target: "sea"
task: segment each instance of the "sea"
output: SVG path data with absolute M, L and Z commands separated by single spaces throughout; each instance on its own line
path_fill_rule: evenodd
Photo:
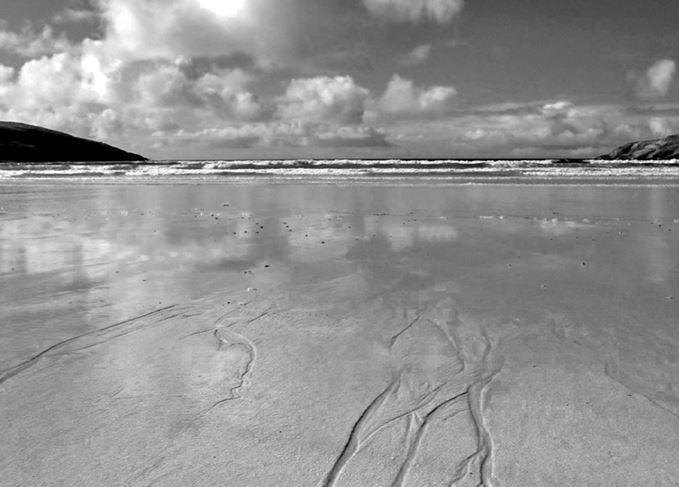
M 582 160 L 549 159 L 531 160 L 472 160 L 450 159 L 423 160 L 405 159 L 298 159 L 294 160 L 174 160 L 110 163 L 84 162 L 17 163 L 0 161 L 0 181 L 15 180 L 55 179 L 125 181 L 154 181 L 186 182 L 206 180 L 241 180 L 264 178 L 275 181 L 371 181 L 390 178 L 435 180 L 474 184 L 506 182 L 597 182 L 622 184 L 642 181 L 679 185 L 679 159 L 657 161 L 603 160 L 594 159 Z

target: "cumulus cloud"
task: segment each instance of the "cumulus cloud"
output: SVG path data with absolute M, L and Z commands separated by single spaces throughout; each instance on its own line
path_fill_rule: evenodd
M 44 106 L 49 106 L 91 101 L 89 94 L 82 84 L 82 80 L 76 58 L 71 53 L 63 52 L 50 57 L 45 57 L 29 61 L 22 66 L 19 72 L 15 87 L 16 91 L 15 106 L 22 105 L 30 108 L 39 109 Z
M 447 23 L 456 15 L 461 12 L 464 6 L 464 0 L 363 0 L 366 7 L 375 15 L 391 20 L 403 22 L 417 22 L 423 20 L 429 20 L 441 23 Z
M 267 108 L 247 89 L 251 78 L 240 69 L 228 70 L 212 70 L 202 74 L 181 58 L 173 62 L 158 60 L 139 61 L 124 63 L 114 59 L 102 58 L 96 43 L 85 43 L 81 52 L 64 52 L 26 62 L 15 76 L 10 69 L 3 69 L 0 93 L 0 116 L 69 131 L 83 135 L 106 139 L 117 135 L 124 130 L 141 133 L 175 129 L 183 124 L 199 127 L 210 124 L 218 125 L 231 121 L 250 121 L 266 118 Z
M 386 132 L 364 124 L 366 108 L 375 104 L 370 92 L 348 76 L 324 76 L 294 77 L 295 68 L 281 75 L 276 66 L 291 46 L 304 50 L 292 25 L 300 26 L 328 10 L 328 4 L 319 4 L 313 16 L 290 15 L 290 9 L 273 0 L 96 0 L 88 4 L 93 10 L 64 9 L 51 19 L 54 24 L 90 21 L 96 13 L 99 27 L 97 39 L 86 39 L 75 45 L 48 26 L 38 33 L 29 27 L 17 33 L 0 24 L 0 48 L 30 58 L 16 68 L 0 67 L 0 116 L 129 146 L 129 139 L 149 140 L 147 147 L 164 147 L 173 136 L 188 142 L 192 137 L 204 146 L 245 147 L 383 147 L 388 145 Z M 411 100 L 400 101 L 393 114 L 409 105 L 408 111 L 426 112 L 439 102 L 445 103 L 451 90 L 442 88 L 423 89 L 412 86 Z M 429 1 L 414 9 L 400 5 L 395 12 L 408 11 L 407 16 L 443 20 L 450 15 L 449 7 Z M 304 0 L 291 0 L 299 8 Z M 276 90 L 273 79 L 283 81 Z M 311 30 L 314 39 L 322 34 Z
M 55 36 L 53 30 L 50 26 L 45 26 L 42 31 L 37 32 L 29 25 L 25 26 L 21 31 L 17 32 L 9 29 L 6 22 L 0 19 L 0 49 L 26 58 L 32 58 L 69 50 L 73 47 L 65 36 Z
M 0 64 L 0 109 L 4 108 L 3 107 L 3 101 L 7 100 L 7 96 L 12 88 L 12 83 L 15 72 L 15 70 L 13 67 L 7 66 Z
M 388 85 L 384 94 L 377 103 L 378 109 L 381 113 L 394 116 L 428 116 L 445 114 L 452 109 L 457 92 L 453 86 L 443 86 L 421 87 L 416 86 L 413 81 L 394 75 Z
M 547 153 L 565 156 L 582 157 L 598 155 L 611 150 L 616 146 L 628 141 L 662 136 L 679 130 L 679 116 L 667 117 L 649 117 L 645 114 L 637 114 L 616 106 L 579 106 L 567 100 L 558 100 L 543 104 L 539 110 L 532 109 L 523 111 L 503 112 L 486 111 L 483 115 L 466 116 L 455 122 L 452 131 L 451 137 L 461 141 L 468 140 L 480 146 L 495 148 L 506 153 L 511 151 L 516 156 L 530 156 L 541 157 Z
M 153 107 L 178 108 L 184 107 L 211 110 L 220 118 L 232 120 L 254 120 L 263 115 L 264 108 L 256 97 L 248 91 L 247 86 L 250 82 L 250 77 L 241 69 L 211 71 L 197 76 L 183 60 L 179 59 L 173 63 L 163 62 L 153 62 L 136 69 L 136 80 L 128 74 L 127 85 L 133 87 L 132 98 L 142 107 Z
M 181 141 L 185 140 L 190 143 L 201 142 L 212 148 L 219 149 L 223 149 L 227 148 L 234 149 L 244 149 L 251 148 L 261 141 L 261 135 L 249 125 L 237 127 L 225 127 L 217 129 L 213 128 L 203 130 L 197 133 L 188 133 L 184 131 L 180 131 L 172 135 L 172 139 Z
M 0 64 L 0 85 L 4 85 L 10 82 L 14 76 L 15 70 L 13 67 Z
M 347 18 L 325 22 L 322 15 L 333 11 L 332 0 L 309 2 L 302 0 L 94 0 L 92 4 L 100 28 L 96 39 L 86 39 L 76 44 L 59 34 L 61 27 L 13 31 L 0 21 L 0 49 L 26 57 L 22 65 L 0 67 L 0 118 L 23 121 L 109 141 L 135 150 L 131 141 L 140 140 L 139 153 L 155 147 L 168 157 L 184 154 L 189 146 L 199 158 L 203 148 L 220 157 L 220 150 L 242 149 L 258 155 L 335 154 L 338 148 L 356 148 L 343 154 L 365 155 L 366 149 L 391 147 L 388 154 L 427 156 L 461 156 L 487 153 L 543 156 L 547 153 L 591 155 L 626 141 L 679 132 L 678 107 L 659 103 L 651 110 L 628 110 L 612 107 L 580 106 L 569 100 L 550 100 L 457 109 L 457 90 L 452 86 L 424 86 L 395 74 L 383 92 L 373 94 L 361 83 L 360 58 L 374 59 L 374 52 L 350 41 L 384 19 L 401 22 L 449 22 L 463 9 L 462 0 L 364 0 L 351 9 L 337 8 Z M 676 62 L 665 58 L 629 80 L 634 97 L 654 100 L 669 93 L 675 76 Z M 403 66 L 417 66 L 431 59 L 432 53 L 461 44 L 435 41 L 420 45 L 396 60 Z M 64 10 L 52 22 L 82 22 L 92 20 L 92 11 Z M 304 57 L 305 63 L 291 62 L 288 56 Z M 343 75 L 350 68 L 357 78 Z M 326 65 L 314 61 L 326 56 Z
M 386 147 L 391 144 L 386 140 L 386 134 L 372 127 L 360 125 L 362 126 L 344 126 L 327 130 L 321 130 L 317 132 L 318 145 L 326 147 Z
M 420 157 L 592 157 L 609 152 L 616 147 L 630 141 L 648 139 L 679 132 L 679 113 L 675 111 L 676 104 L 658 102 L 651 111 L 630 110 L 616 105 L 581 105 L 567 99 L 543 101 L 532 101 L 524 103 L 508 103 L 453 110 L 450 114 L 444 117 L 411 118 L 400 117 L 388 123 L 389 139 Z
M 542 114 L 547 118 L 558 118 L 566 115 L 574 108 L 574 104 L 571 101 L 563 100 L 542 104 L 541 110 Z
M 246 89 L 252 79 L 241 69 L 229 70 L 223 70 L 216 72 L 209 72 L 197 79 L 193 88 L 194 92 L 204 104 L 224 117 L 237 120 L 252 121 L 270 117 L 271 108 L 262 103 L 258 97 Z
M 104 42 L 108 50 L 120 58 L 157 57 L 172 59 L 178 56 L 216 56 L 243 52 L 263 57 L 275 55 L 286 48 L 287 36 L 281 35 L 284 20 L 280 15 L 276 23 L 275 13 L 281 8 L 275 2 L 259 0 L 101 0 L 98 4 L 105 28 Z
M 663 59 L 656 62 L 648 68 L 646 72 L 640 75 L 639 73 L 629 73 L 627 80 L 632 92 L 637 99 L 646 100 L 660 98 L 664 97 L 668 92 L 674 80 L 676 72 L 676 61 L 668 59 Z
M 584 144 L 591 144 L 605 136 L 613 130 L 613 126 L 607 119 L 605 111 L 596 107 L 577 107 L 570 101 L 561 100 L 544 104 L 538 112 L 533 113 L 529 111 L 524 113 L 491 115 L 465 132 L 465 136 L 473 140 L 508 145 L 545 144 L 567 146 L 567 145 L 580 146 Z
M 258 123 L 218 128 L 209 128 L 196 132 L 189 132 L 181 130 L 171 134 L 167 142 L 171 144 L 179 140 L 198 142 L 213 148 L 252 148 L 257 146 L 306 148 L 311 147 L 331 147 L 366 148 L 385 147 L 389 145 L 386 139 L 386 134 L 374 128 L 362 125 L 338 126 L 333 124 L 292 121 L 279 121 L 271 123 Z
M 355 84 L 354 80 L 350 76 L 322 77 L 294 79 L 289 83 L 284 97 L 280 100 L 279 115 L 284 119 L 323 122 L 334 122 L 342 124 L 358 124 L 362 122 L 369 91 Z

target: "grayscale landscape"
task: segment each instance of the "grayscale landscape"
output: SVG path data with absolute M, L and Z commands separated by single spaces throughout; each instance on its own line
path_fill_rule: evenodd
M 679 87 L 677 76 L 679 2 L 618 0 L 523 1 L 519 0 L 3 0 L 0 9 L 0 487 L 427 487 L 678 486 L 679 476 Z

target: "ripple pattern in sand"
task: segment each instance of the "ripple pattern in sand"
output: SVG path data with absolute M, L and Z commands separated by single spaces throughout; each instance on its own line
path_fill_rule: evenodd
M 484 414 L 486 389 L 501 369 L 501 364 L 495 352 L 498 342 L 479 328 L 462 321 L 452 299 L 444 300 L 420 310 L 406 320 L 405 326 L 388 340 L 387 344 L 394 362 L 394 375 L 388 386 L 367 405 L 352 426 L 345 444 L 320 484 L 324 487 L 340 486 L 343 478 L 380 434 L 395 434 L 404 424 L 406 433 L 398 445 L 399 452 L 389 452 L 399 461 L 388 486 L 395 487 L 418 485 L 432 472 L 422 472 L 430 461 L 423 457 L 430 441 L 441 441 L 441 432 L 446 431 L 443 439 L 458 457 L 446 468 L 445 485 L 457 486 L 478 485 L 491 487 L 499 485 L 493 475 L 493 441 Z M 464 453 L 450 445 L 460 439 L 455 435 L 466 436 L 468 441 L 460 441 L 463 448 L 472 443 L 472 449 Z

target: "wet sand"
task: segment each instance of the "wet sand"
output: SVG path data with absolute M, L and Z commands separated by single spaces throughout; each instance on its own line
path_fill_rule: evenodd
M 78 485 L 381 486 L 675 485 L 679 484 L 679 193 L 673 187 L 400 185 L 394 181 L 381 185 L 276 184 L 120 185 L 55 183 L 0 184 L 0 485 Z

